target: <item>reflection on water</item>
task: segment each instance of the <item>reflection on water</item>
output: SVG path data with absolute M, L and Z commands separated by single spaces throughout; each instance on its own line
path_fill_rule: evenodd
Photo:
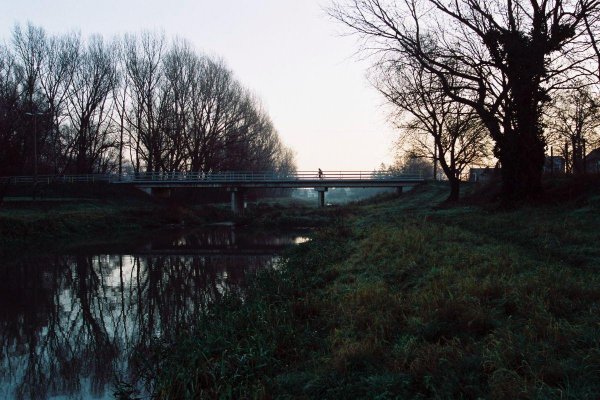
M 304 241 L 302 237 L 293 234 L 273 236 L 251 234 L 223 226 L 206 230 L 164 237 L 121 254 L 104 253 L 55 256 L 0 266 L 0 398 L 14 399 L 77 398 L 112 398 L 114 376 L 127 376 L 134 380 L 136 372 L 129 363 L 133 349 L 147 346 L 154 337 L 169 337 L 179 329 L 193 324 L 205 306 L 227 292 L 234 292 L 243 297 L 245 274 L 277 263 L 277 252 L 285 246 Z

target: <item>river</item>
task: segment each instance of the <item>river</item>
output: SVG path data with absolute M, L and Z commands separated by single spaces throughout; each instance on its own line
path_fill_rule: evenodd
M 243 297 L 247 276 L 261 269 L 277 267 L 280 251 L 291 245 L 307 240 L 301 232 L 259 233 L 226 225 L 219 225 L 192 231 L 170 230 L 159 234 L 151 240 L 72 250 L 67 254 L 27 258 L 3 264 L 0 269 L 0 399 L 112 399 L 116 377 L 135 382 L 138 377 L 131 359 L 134 350 L 144 348 L 157 339 L 169 339 L 181 329 L 192 327 L 206 306 L 227 292 Z

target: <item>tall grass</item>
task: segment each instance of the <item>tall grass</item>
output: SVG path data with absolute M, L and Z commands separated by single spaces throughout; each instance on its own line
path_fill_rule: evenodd
M 284 269 L 259 273 L 244 302 L 230 298 L 214 306 L 196 326 L 174 343 L 161 343 L 150 349 L 152 357 L 139 357 L 160 398 L 386 398 L 596 399 L 600 390 L 600 290 L 597 199 L 564 206 L 531 206 L 511 211 L 488 211 L 475 207 L 435 208 L 435 202 L 443 198 L 443 190 L 434 186 L 394 200 L 360 207 L 319 231 L 312 240 L 289 252 Z

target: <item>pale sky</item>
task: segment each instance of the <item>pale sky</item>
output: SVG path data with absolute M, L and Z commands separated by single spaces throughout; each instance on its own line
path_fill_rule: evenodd
M 328 17 L 322 9 L 330 4 L 330 0 L 35 0 L 0 0 L 0 37 L 8 42 L 15 22 L 23 24 L 29 21 L 51 33 L 79 31 L 85 36 L 97 32 L 105 37 L 148 30 L 164 31 L 167 37 L 184 37 L 200 52 L 223 58 L 242 84 L 258 95 L 272 119 L 284 143 L 295 151 L 299 170 L 373 170 L 382 162 L 389 163 L 393 158 L 392 143 L 397 135 L 388 123 L 382 97 L 371 87 L 366 78 L 369 62 L 358 60 L 356 38 L 341 36 L 342 26 Z

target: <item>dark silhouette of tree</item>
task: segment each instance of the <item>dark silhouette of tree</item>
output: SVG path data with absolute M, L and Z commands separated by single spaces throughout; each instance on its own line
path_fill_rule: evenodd
M 44 61 L 46 56 L 46 35 L 43 29 L 28 23 L 23 30 L 19 25 L 14 26 L 13 35 L 13 43 L 14 55 L 17 61 L 17 70 L 21 93 L 32 110 L 38 94 L 38 85 L 42 67 Z
M 600 7 L 598 0 L 574 0 L 529 1 L 513 0 L 491 1 L 481 0 L 459 0 L 448 2 L 437 0 L 406 0 L 395 2 L 380 0 L 350 0 L 335 4 L 329 13 L 365 39 L 365 48 L 400 64 L 416 64 L 439 79 L 447 96 L 457 102 L 471 107 L 478 115 L 495 143 L 494 153 L 502 165 L 503 189 L 505 199 L 509 201 L 537 195 L 541 190 L 541 178 L 546 142 L 542 124 L 542 111 L 553 89 L 578 76 L 588 76 L 591 46 L 584 19 L 594 23 Z
M 8 48 L 0 45 L 0 171 L 4 175 L 19 174 L 23 172 L 23 167 L 25 163 L 24 152 L 25 143 L 24 138 L 27 133 L 28 126 L 26 124 L 23 113 L 25 106 L 22 98 L 19 94 L 19 88 L 16 73 L 16 65 L 14 57 L 10 53 Z
M 113 106 L 111 98 L 116 82 L 116 72 L 114 60 L 115 54 L 113 47 L 104 43 L 102 38 L 95 36 L 90 39 L 87 47 L 81 56 L 74 73 L 72 88 L 72 92 L 68 98 L 68 116 L 69 124 L 65 127 L 66 151 L 69 156 L 67 168 L 70 172 L 81 173 L 108 172 L 112 155 L 109 151 L 114 150 L 116 146 L 111 117 Z
M 598 130 L 600 126 L 600 99 L 588 86 L 581 86 L 561 91 L 556 97 L 548 112 L 547 124 L 550 132 L 550 142 L 557 149 L 556 153 L 562 155 L 567 163 L 566 170 L 575 174 L 581 174 L 585 172 L 585 152 L 595 148 L 600 142 L 600 136 Z
M 418 66 L 397 68 L 393 65 L 382 64 L 375 84 L 377 88 L 394 107 L 393 118 L 401 133 L 401 141 L 410 144 L 413 156 L 428 158 L 439 164 L 450 184 L 451 189 L 447 201 L 457 201 L 459 197 L 461 176 L 466 167 L 479 161 L 486 156 L 489 145 L 486 139 L 486 131 L 480 119 L 469 106 L 456 102 L 446 94 L 436 76 Z
M 590 42 L 595 60 L 596 77 L 600 82 L 600 19 L 600 15 L 596 13 L 591 13 L 584 16 L 584 21 L 588 38 L 587 38 Z
M 47 138 L 50 130 L 46 123 L 47 119 L 42 117 L 47 113 L 47 108 L 42 100 L 42 96 L 39 89 L 39 83 L 42 66 L 46 58 L 46 35 L 43 29 L 28 23 L 23 30 L 19 25 L 14 26 L 12 41 L 12 49 L 10 56 L 13 60 L 15 81 L 20 105 L 20 109 L 17 117 L 20 125 L 15 138 L 19 141 L 18 146 L 19 169 L 21 174 L 33 174 L 34 166 L 43 156 L 46 149 Z M 35 160 L 36 153 L 42 156 Z
M 0 175 L 33 175 L 36 165 L 41 173 L 95 173 L 132 171 L 137 173 L 152 172 L 186 171 L 207 173 L 218 170 L 237 170 L 288 171 L 294 169 L 293 154 L 282 143 L 267 113 L 261 106 L 259 100 L 240 84 L 222 61 L 197 53 L 186 41 L 179 39 L 170 42 L 161 34 L 147 32 L 131 35 L 109 42 L 97 35 L 83 39 L 77 34 L 47 35 L 42 28 L 27 23 L 26 27 L 15 26 L 11 43 L 0 47 Z
M 389 166 L 382 164 L 380 170 L 385 171 L 397 172 L 407 174 L 417 174 L 426 177 L 431 177 L 434 173 L 434 165 L 430 157 L 422 156 L 422 149 L 418 149 L 414 149 L 404 150 L 401 155 L 397 156 L 393 164 Z
M 118 133 L 117 146 L 117 171 L 119 175 L 123 175 L 124 158 L 126 149 L 131 150 L 131 143 L 130 139 L 131 135 L 130 124 L 126 124 L 128 111 L 129 81 L 125 68 L 125 53 L 126 49 L 124 45 L 123 41 L 115 41 L 115 49 L 117 69 L 116 74 L 116 83 L 113 88 L 113 92 L 112 96 L 114 103 L 114 111 L 112 114 L 112 122 L 115 126 Z M 130 156 L 130 163 L 134 158 Z
M 161 121 L 161 127 L 168 139 L 169 144 L 167 152 L 163 156 L 166 170 L 188 170 L 186 165 L 187 159 L 186 143 L 191 119 L 192 89 L 200 71 L 198 67 L 200 60 L 187 43 L 178 40 L 169 50 L 164 59 L 163 64 L 165 79 L 165 93 L 166 101 L 162 104 L 166 108 L 162 114 L 166 116 Z
M 46 56 L 41 66 L 39 83 L 41 92 L 43 96 L 43 101 L 46 105 L 48 117 L 51 121 L 51 128 L 49 132 L 47 155 L 49 166 L 53 164 L 49 172 L 62 173 L 68 162 L 68 155 L 64 150 L 61 134 L 61 128 L 68 117 L 68 102 L 73 93 L 73 81 L 76 70 L 80 62 L 81 50 L 81 37 L 75 33 L 61 36 L 54 36 L 47 38 L 45 46 Z
M 138 37 L 129 35 L 125 37 L 125 59 L 126 70 L 131 86 L 131 110 L 129 122 L 134 127 L 135 134 L 132 138 L 136 160 L 135 165 L 138 172 L 142 161 L 145 165 L 146 172 L 160 172 L 161 155 L 163 151 L 164 139 L 159 130 L 160 104 L 162 97 L 160 92 L 163 78 L 161 70 L 162 59 L 166 44 L 164 35 L 156 35 L 146 32 Z

